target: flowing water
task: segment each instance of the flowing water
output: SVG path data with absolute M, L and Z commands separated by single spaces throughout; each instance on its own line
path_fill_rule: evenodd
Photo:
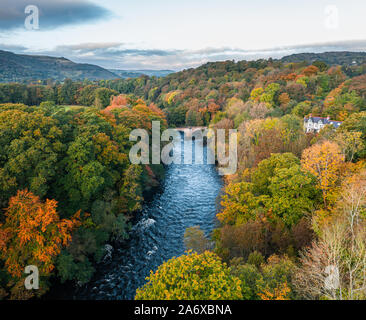
M 125 247 L 114 250 L 111 262 L 100 267 L 92 282 L 78 290 L 74 298 L 79 299 L 133 299 L 137 288 L 142 286 L 146 282 L 145 278 L 160 265 L 172 257 L 184 254 L 185 250 L 183 239 L 186 228 L 199 225 L 208 237 L 216 225 L 217 198 L 222 187 L 222 181 L 214 165 L 202 164 L 204 165 L 192 164 L 188 165 L 170 164 L 166 170 L 166 174 L 161 190 L 154 195 L 153 199 L 146 203 L 142 212 L 140 220 L 133 228 L 129 239 Z M 175 145 L 175 154 L 180 154 L 183 144 Z M 206 159 L 208 147 L 204 146 L 204 159 Z M 201 143 L 192 141 L 192 144 Z

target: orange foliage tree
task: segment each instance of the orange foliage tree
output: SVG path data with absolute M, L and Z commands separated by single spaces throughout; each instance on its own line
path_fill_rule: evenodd
M 0 227 L 0 257 L 5 260 L 5 265 L 10 275 L 14 277 L 21 277 L 26 265 L 36 265 L 42 275 L 48 275 L 54 268 L 54 262 L 55 258 L 60 252 L 63 247 L 68 245 L 72 238 L 71 236 L 74 228 L 80 225 L 80 211 L 70 219 L 60 219 L 56 209 L 58 203 L 54 200 L 48 200 L 41 202 L 39 198 L 27 190 L 22 191 L 18 191 L 17 195 L 11 198 L 5 213 L 5 224 Z
M 288 93 L 285 92 L 283 93 L 279 96 L 279 101 L 282 106 L 286 106 L 290 101 L 291 100 L 288 94 Z
M 342 169 L 344 166 L 344 156 L 341 152 L 339 146 L 333 142 L 326 141 L 321 144 L 317 144 L 305 150 L 303 153 L 301 162 L 304 169 L 308 171 L 316 177 L 318 181 L 318 186 L 322 192 L 325 206 L 327 206 L 327 201 L 333 195 L 336 188 L 337 181 L 339 180 Z
M 208 110 L 211 114 L 212 117 L 220 110 L 220 106 L 217 104 L 213 102 L 210 102 L 208 105 Z
M 268 288 L 262 291 L 264 292 L 258 293 L 258 295 L 261 300 L 290 300 L 288 296 L 291 291 L 292 290 L 288 287 L 286 282 L 280 285 L 272 290 Z
M 113 123 L 121 124 L 128 128 L 132 129 L 139 128 L 151 129 L 151 121 L 160 121 L 162 127 L 167 127 L 166 116 L 164 112 L 153 103 L 147 106 L 143 100 L 139 99 L 134 102 L 129 99 L 126 95 L 119 95 L 111 99 L 111 105 L 102 110 L 101 114 L 106 116 L 111 119 Z
M 319 71 L 319 70 L 316 66 L 312 65 L 309 66 L 303 70 L 303 74 L 307 76 L 309 76 L 316 75 Z

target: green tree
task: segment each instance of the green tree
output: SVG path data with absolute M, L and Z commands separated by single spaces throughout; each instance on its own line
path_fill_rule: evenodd
M 78 94 L 77 101 L 78 104 L 84 106 L 91 106 L 94 104 L 95 100 L 95 91 L 97 90 L 97 86 L 93 85 L 88 85 L 80 89 Z
M 113 96 L 117 96 L 118 94 L 118 92 L 117 91 L 106 88 L 99 88 L 94 91 L 95 98 L 94 105 L 99 109 L 103 109 L 110 105 L 112 95 Z
M 9 110 L 0 113 L 0 128 L 1 132 L 0 141 L 1 145 L 0 150 L 0 188 L 1 190 L 0 199 L 4 205 L 9 197 L 15 194 L 16 190 L 28 188 L 32 192 L 37 195 L 42 197 L 46 195 L 50 187 L 56 176 L 56 170 L 60 155 L 64 147 L 62 141 L 63 134 L 59 127 L 58 122 L 50 117 L 46 117 L 40 112 L 27 112 L 16 110 Z
M 300 160 L 296 156 L 291 153 L 287 153 L 281 154 L 272 154 L 269 158 L 264 160 L 259 163 L 257 168 L 252 174 L 253 192 L 257 195 L 269 195 L 270 193 L 269 186 L 271 182 L 271 178 L 275 175 L 275 170 L 283 168 L 290 168 L 295 165 L 300 165 Z
M 366 111 L 364 111 L 359 113 L 355 113 L 349 116 L 342 124 L 339 130 L 342 132 L 361 132 L 362 134 L 361 138 L 363 142 L 364 147 L 355 154 L 355 158 L 357 159 L 364 158 L 366 157 Z
M 59 87 L 58 91 L 58 95 L 59 103 L 65 105 L 72 105 L 76 104 L 76 99 L 77 87 L 75 83 L 70 79 L 66 79 L 63 84 Z
M 305 215 L 311 213 L 312 209 L 319 203 L 320 197 L 319 191 L 316 187 L 316 178 L 302 170 L 300 165 L 295 165 L 289 168 L 276 169 L 273 176 L 270 180 L 269 190 L 271 194 L 266 202 L 265 206 L 270 209 L 275 217 L 279 218 L 289 227 L 295 225 Z

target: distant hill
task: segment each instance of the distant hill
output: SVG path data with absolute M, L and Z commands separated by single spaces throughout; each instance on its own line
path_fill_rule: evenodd
M 107 80 L 119 78 L 137 78 L 144 75 L 148 76 L 163 77 L 176 72 L 171 70 L 126 70 L 112 69 L 108 70 L 96 65 L 76 63 L 62 57 L 56 57 L 32 55 L 17 54 L 7 51 L 0 50 L 0 82 L 25 82 L 33 80 L 43 80 L 50 79 L 62 81 L 67 78 L 74 80 L 82 80 L 86 79 L 93 80 Z M 366 62 L 366 52 L 345 52 L 305 53 L 295 54 L 283 57 L 280 61 L 285 63 L 306 61 L 310 63 L 319 60 L 331 65 L 360 65 Z
M 67 78 L 74 80 L 80 80 L 87 79 L 91 80 L 112 79 L 119 78 L 119 76 L 101 67 L 95 65 L 75 63 L 63 57 L 56 57 L 29 55 L 22 55 L 0 50 L 0 82 L 22 82 L 32 80 L 39 80 L 52 79 L 61 81 Z
M 137 78 L 143 75 L 149 76 L 150 77 L 154 76 L 159 77 L 164 77 L 170 74 L 175 72 L 176 71 L 168 70 L 126 70 L 110 69 L 108 70 L 122 78 Z
M 336 52 L 314 53 L 303 53 L 286 56 L 279 60 L 286 63 L 294 62 L 298 62 L 307 61 L 311 63 L 318 60 L 322 61 L 329 65 L 358 65 L 366 63 L 366 52 L 353 52 L 344 51 L 340 52 Z

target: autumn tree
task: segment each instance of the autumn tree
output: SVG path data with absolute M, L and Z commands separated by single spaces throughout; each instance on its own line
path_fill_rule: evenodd
M 350 177 L 344 181 L 340 195 L 340 199 L 337 203 L 333 219 L 323 228 L 319 239 L 314 241 L 311 247 L 304 250 L 301 256 L 301 263 L 296 274 L 294 283 L 299 293 L 305 298 L 312 299 L 351 300 L 359 299 L 363 300 L 366 296 L 366 277 L 365 273 L 366 265 L 366 251 L 365 247 L 366 233 L 365 207 L 366 203 L 366 171 L 364 170 Z
M 193 226 L 195 227 L 187 228 L 184 235 L 184 243 L 187 250 L 192 250 L 200 254 L 209 249 L 210 247 L 210 243 L 207 238 L 206 238 L 204 233 L 200 228 L 199 226 Z
M 302 157 L 301 164 L 302 162 L 302 167 L 316 177 L 318 181 L 318 188 L 322 191 L 324 204 L 326 206 L 334 194 L 342 169 L 344 162 L 344 156 L 341 152 L 337 144 L 333 142 L 326 141 L 320 144 L 317 144 L 305 150 Z
M 231 275 L 238 277 L 241 281 L 243 300 L 289 300 L 294 298 L 294 294 L 292 290 L 292 279 L 295 269 L 294 263 L 286 256 L 271 255 L 266 261 L 257 266 L 252 263 L 249 258 L 245 264 L 242 258 L 236 258 L 230 261 L 230 265 Z
M 343 122 L 341 127 L 339 129 L 342 133 L 351 132 L 361 132 L 362 134 L 361 138 L 363 142 L 363 148 L 355 154 L 355 158 L 357 159 L 364 158 L 366 157 L 366 112 L 364 111 L 359 113 L 355 113 L 351 115 Z
M 269 110 L 268 109 L 265 104 L 266 103 L 253 103 L 249 101 L 245 104 L 246 111 L 248 112 L 251 119 L 264 119 L 268 113 Z
M 296 105 L 292 110 L 292 114 L 302 118 L 309 115 L 312 112 L 313 106 L 312 106 L 310 101 L 303 101 Z
M 237 277 L 231 276 L 228 268 L 215 253 L 207 251 L 200 255 L 196 253 L 189 253 L 180 257 L 171 259 L 165 263 L 161 265 L 155 273 L 151 272 L 148 282 L 141 288 L 137 290 L 135 300 L 234 300 L 242 298 L 241 287 L 241 282 Z
M 258 200 L 253 193 L 251 184 L 246 182 L 242 182 L 238 183 L 229 184 L 225 189 L 225 193 L 222 197 L 222 201 L 221 204 L 223 208 L 220 213 L 218 213 L 217 217 L 219 221 L 225 224 L 238 224 L 240 220 L 242 223 L 255 218 L 255 210 L 258 205 Z
M 220 109 L 220 106 L 213 102 L 210 102 L 208 105 L 208 113 L 209 111 L 211 115 L 211 119 Z
M 245 182 L 231 183 L 225 188 L 225 193 L 222 197 L 222 210 L 217 216 L 222 223 L 238 225 L 256 219 L 261 211 L 268 211 L 272 213 L 272 219 L 278 219 L 290 227 L 297 224 L 304 215 L 311 213 L 319 201 L 319 193 L 315 186 L 315 177 L 301 168 L 299 159 L 291 153 L 286 153 L 282 154 L 273 154 L 267 159 L 261 161 L 251 175 L 251 182 Z
M 251 100 L 258 102 L 260 101 L 260 98 L 263 93 L 264 93 L 264 89 L 260 87 L 253 89 L 250 96 Z
M 366 295 L 366 281 L 364 273 L 365 267 L 366 253 L 364 248 L 365 234 L 364 230 L 365 226 L 358 225 L 356 237 L 349 242 L 350 231 L 346 220 L 339 220 L 323 228 L 320 239 L 312 244 L 312 246 L 304 251 L 300 260 L 300 266 L 296 275 L 294 283 L 298 292 L 303 298 L 312 299 L 329 299 L 333 300 L 358 299 L 364 299 Z
M 310 76 L 316 75 L 319 71 L 318 67 L 315 66 L 315 65 L 311 65 L 309 66 L 303 70 L 303 74 L 309 77 Z
M 288 94 L 288 93 L 285 92 L 283 93 L 279 96 L 279 101 L 281 105 L 281 108 L 285 110 L 286 110 L 287 106 L 289 103 L 291 99 L 290 98 Z
M 352 162 L 354 159 L 356 154 L 361 151 L 365 148 L 365 144 L 362 138 L 362 132 L 349 132 L 346 131 L 338 133 L 333 140 L 340 146 L 342 153 L 346 155 L 346 160 Z
M 9 274 L 15 278 L 20 278 L 24 272 L 25 265 L 33 265 L 38 266 L 41 276 L 49 276 L 54 269 L 55 260 L 61 251 L 61 249 L 69 244 L 71 240 L 72 230 L 80 225 L 80 217 L 78 213 L 70 219 L 60 219 L 56 209 L 58 203 L 54 200 L 47 200 L 43 202 L 29 191 L 26 190 L 22 191 L 18 191 L 17 195 L 13 197 L 9 200 L 9 206 L 5 212 L 5 222 L 1 229 L 2 239 L 0 243 L 1 256 L 5 261 L 5 265 Z

